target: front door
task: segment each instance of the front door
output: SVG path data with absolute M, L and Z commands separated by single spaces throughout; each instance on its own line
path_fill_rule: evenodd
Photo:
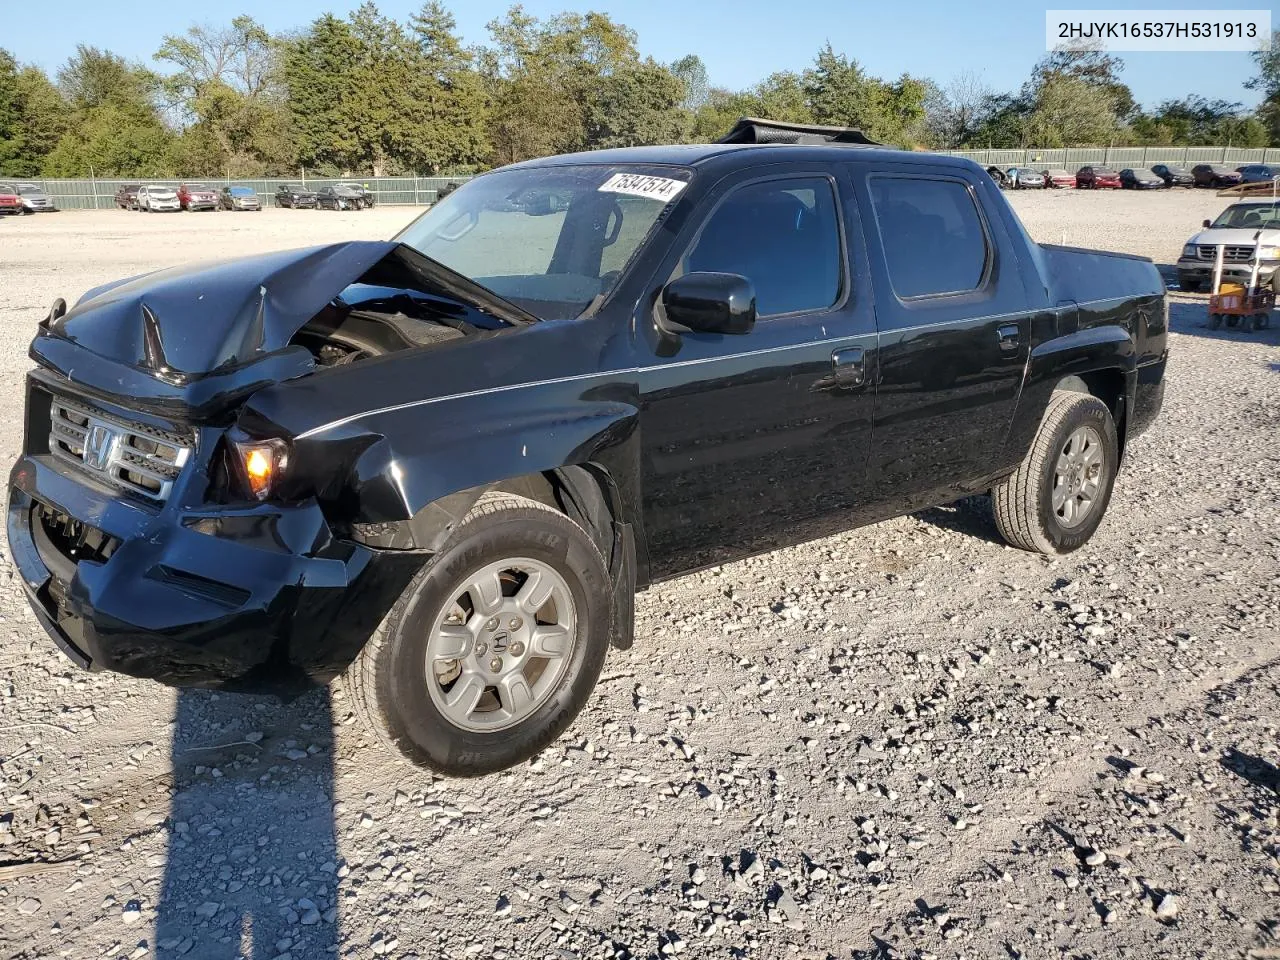
M 655 279 L 656 288 L 686 272 L 739 273 L 754 282 L 758 321 L 749 335 L 684 334 L 675 339 L 656 340 L 652 315 L 638 317 L 644 517 L 651 576 L 653 580 L 758 552 L 826 530 L 823 523 L 863 497 L 875 390 L 868 375 L 875 344 L 875 327 L 864 252 L 849 189 L 826 170 L 787 166 L 763 180 L 757 170 L 729 177 L 707 195 Z

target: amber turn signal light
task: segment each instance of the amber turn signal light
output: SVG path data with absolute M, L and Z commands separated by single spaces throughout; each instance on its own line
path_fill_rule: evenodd
M 287 446 L 280 440 L 237 442 L 233 444 L 238 465 L 249 495 L 254 499 L 261 501 L 269 497 L 276 482 L 287 465 Z

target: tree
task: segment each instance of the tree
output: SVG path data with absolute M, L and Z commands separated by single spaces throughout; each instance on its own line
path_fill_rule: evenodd
M 100 175 L 139 175 L 160 176 L 172 172 L 173 132 L 163 123 L 157 105 L 158 79 L 149 71 L 112 53 L 81 45 L 57 74 L 59 88 L 70 107 L 66 132 L 42 160 L 42 170 L 47 176 L 86 176 L 92 171 Z
M 429 0 L 409 21 L 416 48 L 413 88 L 409 100 L 414 135 L 406 146 L 405 159 L 412 168 L 437 172 L 443 169 L 467 169 L 483 163 L 491 149 L 487 134 L 489 103 L 482 79 L 476 70 L 474 54 L 463 47 L 456 33 L 456 20 L 435 0 Z
M 509 162 L 547 154 L 584 149 L 589 145 L 588 126 L 601 94 L 603 81 L 621 69 L 640 65 L 634 32 L 599 13 L 564 13 L 542 22 L 514 5 L 503 18 L 488 23 L 491 45 L 482 51 L 482 63 L 493 106 L 490 134 L 496 161 Z
M 1247 89 L 1262 91 L 1264 99 L 1257 112 L 1259 120 L 1267 127 L 1269 142 L 1274 144 L 1280 142 L 1280 29 L 1273 31 L 1270 49 L 1255 51 L 1252 56 L 1259 73 L 1244 84 Z
M 705 64 L 697 55 L 689 54 L 671 64 L 668 70 L 682 83 L 683 93 L 680 105 L 682 109 L 690 113 L 695 113 L 707 102 L 710 92 L 708 76 Z
M 990 114 L 993 92 L 976 73 L 966 71 L 957 75 L 943 88 L 927 84 L 924 105 L 926 121 L 925 128 L 933 145 L 946 149 L 956 148 L 971 142 Z
M 299 162 L 311 166 L 321 164 L 336 170 L 349 169 L 359 155 L 358 141 L 353 126 L 352 108 L 357 94 L 355 74 L 360 56 L 359 44 L 347 23 L 328 13 L 314 21 L 309 30 L 287 45 L 283 57 L 282 69 L 292 124 L 295 132 Z
M 1130 124 L 1134 139 L 1153 145 L 1201 145 L 1232 144 L 1240 146 L 1263 146 L 1266 141 L 1266 129 L 1258 119 L 1249 117 L 1240 103 L 1221 100 L 1209 100 L 1196 94 L 1180 99 L 1163 101 L 1152 113 L 1139 116 Z M 1260 130 L 1262 142 L 1258 142 Z
M 908 146 L 909 132 L 918 129 L 925 116 L 924 101 L 927 90 L 922 82 L 905 74 L 896 81 L 888 82 L 866 75 L 857 62 L 836 54 L 829 43 L 817 56 L 814 66 L 803 74 L 803 87 L 808 108 L 816 123 L 857 128 L 874 140 Z
M 1109 144 L 1117 128 L 1112 98 L 1107 91 L 1075 76 L 1065 75 L 1050 75 L 1040 87 L 1024 126 L 1024 134 L 1030 144 L 1038 147 L 1055 148 L 1068 146 Z
M 623 67 L 602 78 L 587 111 L 587 140 L 591 147 L 618 147 L 678 142 L 684 132 L 685 118 L 678 109 L 685 90 L 682 81 L 667 69 L 650 59 L 638 65 Z
M 199 156 L 199 173 L 230 172 L 240 175 L 259 174 L 286 166 L 292 160 L 287 128 L 288 118 L 283 96 L 276 81 L 278 47 L 263 27 L 250 16 L 238 16 L 227 27 L 193 26 L 183 35 L 166 35 L 154 59 L 177 68 L 161 81 L 161 87 L 178 122 L 185 127 L 188 163 Z
M 1040 60 L 1033 69 L 1030 83 L 1032 95 L 1052 79 L 1059 77 L 1073 78 L 1107 94 L 1117 121 L 1123 121 L 1136 114 L 1137 106 L 1130 89 L 1118 78 L 1125 65 L 1120 58 L 1099 50 L 1068 47 L 1057 48 Z

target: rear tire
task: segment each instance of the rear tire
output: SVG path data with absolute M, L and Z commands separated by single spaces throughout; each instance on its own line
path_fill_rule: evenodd
M 1010 545 L 1047 555 L 1068 554 L 1086 544 L 1100 524 L 1110 500 L 1119 460 L 1119 446 L 1115 426 L 1106 404 L 1090 394 L 1062 392 L 1053 394 L 1031 448 L 1015 472 L 992 490 L 993 511 L 1000 534 Z
M 584 706 L 598 678 L 607 651 L 611 623 L 610 584 L 607 565 L 593 539 L 573 520 L 543 503 L 504 493 L 489 493 L 478 501 L 443 548 L 411 582 L 345 675 L 355 707 L 373 733 L 417 765 L 451 776 L 480 776 L 510 767 L 535 756 L 563 733 Z M 548 590 L 544 600 L 531 584 Z M 529 600 L 526 587 L 538 595 Z

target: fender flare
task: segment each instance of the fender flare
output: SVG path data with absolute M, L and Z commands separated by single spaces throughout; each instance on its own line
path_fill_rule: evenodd
M 1113 373 L 1122 379 L 1123 385 L 1118 395 L 1117 428 L 1123 449 L 1125 412 L 1132 408 L 1136 390 L 1138 353 L 1136 343 L 1128 330 L 1116 324 L 1104 324 L 1040 342 L 1031 350 L 1006 444 L 1004 460 L 1008 467 L 1019 463 L 1031 446 L 1053 392 L 1064 380 L 1085 383 L 1098 374 Z

